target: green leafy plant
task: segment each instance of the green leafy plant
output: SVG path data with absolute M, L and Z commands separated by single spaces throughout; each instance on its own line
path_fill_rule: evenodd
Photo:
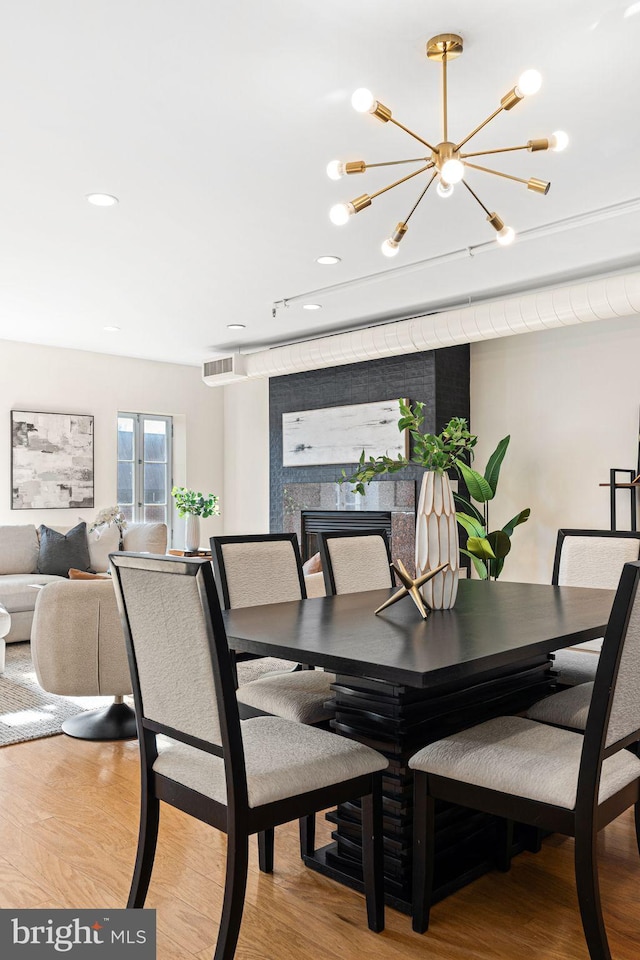
M 182 518 L 189 514 L 200 516 L 206 518 L 220 514 L 219 499 L 216 495 L 210 494 L 205 497 L 202 493 L 193 491 L 185 487 L 173 486 L 171 493 L 175 501 L 178 514 Z
M 502 571 L 505 559 L 511 549 L 511 540 L 515 527 L 527 521 L 530 515 L 530 508 L 523 509 L 503 527 L 489 532 L 489 504 L 496 495 L 501 468 L 510 440 L 509 434 L 500 441 L 489 459 L 483 476 L 461 463 L 460 471 L 468 489 L 471 500 L 477 501 L 482 507 L 482 511 L 471 502 L 455 492 L 454 499 L 458 508 L 457 519 L 468 535 L 467 546 L 460 551 L 470 557 L 479 576 L 483 579 L 497 579 Z
M 431 434 L 420 431 L 424 420 L 423 410 L 425 404 L 418 402 L 412 405 L 400 399 L 399 406 L 401 415 L 398 424 L 399 430 L 408 430 L 412 440 L 412 452 L 410 458 L 400 455 L 396 460 L 385 455 L 367 458 L 364 449 L 361 454 L 356 471 L 349 476 L 344 468 L 339 483 L 347 482 L 353 485 L 353 492 L 365 495 L 365 488 L 375 477 L 385 474 L 395 473 L 412 464 L 441 473 L 453 469 L 460 473 L 463 467 L 470 469 L 461 458 L 466 455 L 471 457 L 478 437 L 470 433 L 466 419 L 462 418 L 452 418 L 439 435 Z

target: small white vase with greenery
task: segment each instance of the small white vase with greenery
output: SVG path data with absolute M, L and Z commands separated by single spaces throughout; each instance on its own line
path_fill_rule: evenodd
M 210 493 L 205 497 L 201 492 L 197 492 L 184 487 L 173 486 L 172 493 L 178 513 L 181 518 L 186 518 L 185 527 L 185 552 L 190 553 L 198 551 L 200 546 L 200 517 L 206 518 L 220 514 L 219 497 Z

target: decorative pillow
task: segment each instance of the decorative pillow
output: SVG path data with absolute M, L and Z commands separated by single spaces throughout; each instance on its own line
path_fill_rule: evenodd
M 60 533 L 44 525 L 40 526 L 38 531 L 40 540 L 38 564 L 38 573 L 68 577 L 68 570 L 73 567 L 82 571 L 90 571 L 90 560 L 85 522 L 81 522 L 74 527 L 65 534 Z
M 110 580 L 111 578 L 108 574 L 93 573 L 72 568 L 70 568 L 68 572 L 68 576 L 70 580 Z
M 318 552 L 303 564 L 303 572 L 305 576 L 321 572 L 322 568 L 320 553 Z

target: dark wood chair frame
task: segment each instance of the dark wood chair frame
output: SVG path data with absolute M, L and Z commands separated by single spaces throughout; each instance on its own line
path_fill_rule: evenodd
M 215 536 L 210 538 L 211 553 L 220 604 L 224 610 L 232 609 L 223 551 L 224 545 L 283 541 L 290 543 L 296 564 L 302 599 L 307 599 L 307 594 L 301 557 L 296 533 L 276 533 L 270 534 Z M 274 830 L 265 833 L 261 832 L 258 837 L 260 871 L 268 873 L 273 872 L 274 842 Z M 315 848 L 315 815 L 301 819 L 299 826 L 300 834 L 300 858 L 313 855 Z M 263 658 L 256 654 L 231 651 L 233 675 L 237 686 L 237 678 L 236 663 Z M 313 669 L 304 664 L 298 664 L 296 670 Z M 328 722 L 317 723 L 317 727 L 328 729 Z
M 590 537 L 624 539 L 633 539 L 640 540 L 640 532 L 629 531 L 596 530 L 590 529 L 559 529 L 558 531 L 552 577 L 552 585 L 557 586 L 558 582 L 561 558 L 564 540 L 569 537 Z
M 602 764 L 605 759 L 640 740 L 640 728 L 619 741 L 606 747 L 607 728 L 627 629 L 640 578 L 640 561 L 625 564 L 607 628 L 594 688 L 594 695 L 585 733 L 579 771 L 575 809 L 571 810 L 415 770 L 414 790 L 413 890 L 412 907 L 413 930 L 422 933 L 428 928 L 433 877 L 434 811 L 435 800 L 440 799 L 503 818 L 506 833 L 514 821 L 575 838 L 575 875 L 581 918 L 591 960 L 611 960 L 601 907 L 596 856 L 597 832 L 634 804 L 636 839 L 640 853 L 640 780 L 635 780 L 601 804 L 597 802 Z M 504 837 L 505 843 L 498 851 L 498 867 L 508 871 L 510 864 L 508 837 Z
M 391 557 L 389 541 L 385 530 L 375 529 L 368 530 L 344 530 L 332 532 L 328 531 L 318 532 L 317 537 L 326 591 L 328 595 L 336 595 L 335 579 L 328 541 L 344 538 L 365 537 L 377 536 L 381 538 L 385 546 L 389 565 L 389 587 L 394 585 L 393 576 L 391 570 Z
M 362 798 L 362 838 L 366 905 L 369 929 L 377 933 L 384 929 L 381 773 L 370 774 L 253 808 L 249 807 L 243 742 L 230 654 L 210 560 L 187 559 L 122 552 L 111 556 L 116 594 L 121 615 L 130 667 L 138 725 L 141 759 L 141 811 L 137 854 L 127 908 L 143 908 L 151 878 L 157 842 L 161 800 L 227 834 L 226 878 L 220 926 L 213 960 L 233 960 L 243 912 L 248 867 L 248 839 L 251 834 L 272 830 L 277 825 L 295 820 L 337 804 Z M 127 568 L 160 572 L 164 574 L 195 577 L 205 620 L 219 715 L 222 746 L 206 741 L 148 718 L 145 714 L 135 650 L 127 608 L 126 592 L 122 588 L 121 570 Z M 224 760 L 227 796 L 227 805 L 219 803 L 152 770 L 158 753 L 156 738 L 158 733 Z

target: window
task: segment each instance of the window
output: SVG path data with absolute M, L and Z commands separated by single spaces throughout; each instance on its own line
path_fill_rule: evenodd
M 172 457 L 171 453 L 172 421 L 170 417 L 131 413 L 118 413 L 118 474 L 117 487 L 118 505 L 129 522 L 165 522 L 170 529 L 171 523 L 170 494 L 172 486 Z

